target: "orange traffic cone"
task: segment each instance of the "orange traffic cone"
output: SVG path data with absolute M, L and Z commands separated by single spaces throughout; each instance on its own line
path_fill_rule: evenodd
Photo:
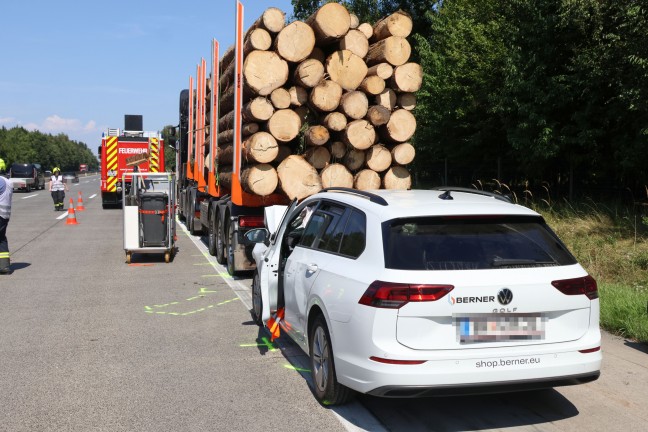
M 76 211 L 84 211 L 85 209 L 83 203 L 83 201 L 81 191 L 79 191 L 78 194 L 78 199 L 77 204 Z
M 66 222 L 67 225 L 77 225 L 78 223 L 76 219 L 75 211 L 72 198 L 70 198 L 70 202 L 68 210 L 68 214 Z

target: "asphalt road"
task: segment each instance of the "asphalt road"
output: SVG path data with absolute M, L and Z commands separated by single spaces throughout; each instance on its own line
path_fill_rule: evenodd
M 73 184 L 65 202 L 72 198 L 76 206 L 80 190 L 86 211 L 76 211 L 78 225 L 66 225 L 66 213 L 55 212 L 48 191 L 14 194 L 12 218 L 7 229 L 14 273 L 0 278 L 0 431 L 308 431 L 363 430 L 374 431 L 499 430 L 570 431 L 647 430 L 648 417 L 648 348 L 605 334 L 603 376 L 593 384 L 510 395 L 415 399 L 386 399 L 362 396 L 348 406 L 336 408 L 321 407 L 311 394 L 307 359 L 295 345 L 282 338 L 275 344 L 250 320 L 250 278 L 231 279 L 207 252 L 203 240 L 188 235 L 181 225 L 178 230 L 178 253 L 173 262 L 165 265 L 162 255 L 135 256 L 133 265 L 124 263 L 121 210 L 101 210 L 97 175 Z

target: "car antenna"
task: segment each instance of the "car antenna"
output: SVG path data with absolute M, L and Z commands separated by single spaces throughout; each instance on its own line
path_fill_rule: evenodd
M 442 194 L 437 197 L 443 200 L 451 200 L 455 199 L 451 196 L 451 191 L 449 190 L 447 190 Z

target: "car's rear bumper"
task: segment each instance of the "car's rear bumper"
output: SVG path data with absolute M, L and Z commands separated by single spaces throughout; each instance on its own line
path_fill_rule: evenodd
M 386 396 L 401 397 L 438 394 L 463 394 L 513 391 L 578 384 L 595 380 L 599 375 L 602 361 L 601 342 L 600 330 L 595 326 L 577 340 L 557 343 L 543 343 L 514 346 L 490 347 L 470 347 L 448 350 L 413 350 L 395 342 L 395 335 L 379 332 L 386 339 L 376 340 L 371 328 L 360 329 L 356 319 L 347 324 L 332 321 L 332 334 L 345 334 L 344 338 L 333 340 L 337 380 L 342 384 L 359 392 Z M 393 364 L 372 360 L 372 356 L 389 361 L 421 361 L 421 364 Z
M 371 395 L 385 397 L 404 397 L 454 396 L 469 395 L 501 393 L 536 390 L 556 387 L 589 383 L 598 379 L 600 375 L 599 370 L 591 373 L 555 378 L 546 378 L 530 380 L 523 380 L 512 382 L 490 383 L 477 383 L 458 385 L 426 386 L 387 386 L 379 387 L 367 393 Z

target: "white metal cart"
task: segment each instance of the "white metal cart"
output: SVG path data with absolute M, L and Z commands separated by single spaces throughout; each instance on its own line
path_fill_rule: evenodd
M 175 186 L 175 178 L 172 173 L 128 172 L 123 175 L 121 184 L 126 184 L 126 179 L 132 177 L 131 188 L 127 192 L 125 187 L 123 191 L 124 239 L 124 248 L 126 255 L 126 263 L 131 263 L 133 253 L 143 254 L 158 253 L 164 254 L 165 262 L 170 262 L 175 252 L 175 211 L 176 207 Z

